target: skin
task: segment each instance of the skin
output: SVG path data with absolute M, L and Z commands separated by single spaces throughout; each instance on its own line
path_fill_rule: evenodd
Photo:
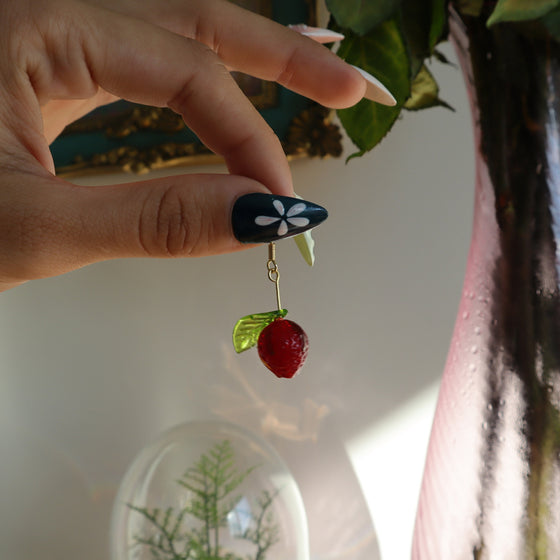
M 230 211 L 237 197 L 250 192 L 268 192 L 289 196 L 294 195 L 290 171 L 279 140 L 233 81 L 228 70 L 235 69 L 266 80 L 272 80 L 332 108 L 348 107 L 359 101 L 365 93 L 365 82 L 357 72 L 319 44 L 295 32 L 223 0 L 1 0 L 0 11 L 0 292 L 30 280 L 58 275 L 101 260 L 128 257 L 188 257 L 230 252 L 245 248 L 232 237 Z M 155 106 L 166 106 L 178 112 L 208 147 L 224 158 L 230 174 L 193 174 L 92 188 L 77 186 L 56 177 L 49 146 L 66 125 L 94 108 L 121 98 Z

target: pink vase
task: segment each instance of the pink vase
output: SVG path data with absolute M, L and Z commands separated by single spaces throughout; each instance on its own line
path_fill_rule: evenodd
M 441 387 L 429 447 L 415 529 L 412 558 L 416 560 L 559 560 L 560 554 L 560 48 L 540 26 L 503 24 L 488 29 L 485 22 L 491 2 L 481 18 L 451 14 L 450 29 L 470 96 L 475 134 L 476 162 L 475 218 L 464 288 Z

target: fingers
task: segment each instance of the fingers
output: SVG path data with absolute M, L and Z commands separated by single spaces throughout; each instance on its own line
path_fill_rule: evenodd
M 131 14 L 203 43 L 216 52 L 226 66 L 265 80 L 276 81 L 288 88 L 329 107 L 340 108 L 355 105 L 365 94 L 365 83 L 359 73 L 326 48 L 312 40 L 279 24 L 225 0 L 169 0 L 163 4 L 160 0 L 125 0 L 112 8 Z
M 274 192 L 289 195 L 293 192 L 290 172 L 279 140 L 238 87 L 215 53 L 199 43 L 142 22 L 131 25 L 129 20 L 113 18 L 109 28 L 105 29 L 101 45 L 98 39 L 92 43 L 88 53 L 96 80 L 104 89 L 126 99 L 151 105 L 168 106 L 182 115 L 187 124 L 212 151 L 223 156 L 231 173 L 247 176 L 265 185 Z
M 248 178 L 225 175 L 186 175 L 127 184 L 92 188 L 80 187 L 47 175 L 4 173 L 4 186 L 0 191 L 0 288 L 33 279 L 58 275 L 98 261 L 128 257 L 160 257 L 165 258 L 199 256 L 236 251 L 244 248 L 232 233 L 231 214 L 235 201 L 244 194 L 258 192 L 269 193 L 265 187 Z
M 296 92 L 331 108 L 341 108 L 353 105 L 359 101 L 365 93 L 364 82 L 352 68 L 323 46 L 304 36 L 259 15 L 245 11 L 230 2 L 198 2 L 199 6 L 204 4 L 204 8 L 200 7 L 196 38 L 214 49 L 226 65 L 265 80 L 275 81 Z M 217 13 L 223 13 L 222 17 L 217 17 Z
M 223 156 L 231 173 L 247 176 L 267 186 L 272 191 L 289 197 L 293 192 L 290 170 L 279 140 L 238 87 L 216 54 L 206 46 L 144 21 L 93 6 L 62 2 L 54 3 L 54 9 L 66 8 L 60 25 L 73 25 L 74 29 L 61 32 L 59 27 L 37 21 L 44 44 L 24 62 L 33 71 L 28 82 L 33 85 L 37 100 L 89 97 L 100 89 L 112 95 L 132 101 L 157 106 L 168 106 L 182 115 L 186 123 L 212 151 Z M 72 36 L 72 56 L 67 56 L 69 38 L 64 36 L 64 32 Z M 29 127 L 17 126 L 16 135 L 28 134 Z

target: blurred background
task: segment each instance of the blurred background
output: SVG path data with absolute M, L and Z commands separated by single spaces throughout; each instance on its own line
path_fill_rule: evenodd
M 408 558 L 423 464 L 437 393 L 461 291 L 470 235 L 474 176 L 470 115 L 459 68 L 437 64 L 431 68 L 441 86 L 441 95 L 456 111 L 440 108 L 406 115 L 374 152 L 345 164 L 354 148 L 345 140 L 345 154 L 339 159 L 302 159 L 291 163 L 297 193 L 327 207 L 330 218 L 314 232 L 317 263 L 310 269 L 290 239 L 277 244 L 283 304 L 310 337 L 310 352 L 304 371 L 292 381 L 279 381 L 262 366 L 254 350 L 236 356 L 231 343 L 232 326 L 240 316 L 275 308 L 274 289 L 266 276 L 266 246 L 231 255 L 191 260 L 122 260 L 96 264 L 62 277 L 34 282 L 0 295 L 0 558 L 6 559 L 106 560 L 112 502 L 127 467 L 140 450 L 163 431 L 182 422 L 215 418 L 236 422 L 271 442 L 286 460 L 302 492 L 309 522 L 312 559 L 370 559 L 378 548 L 384 560 Z M 138 179 L 123 174 L 74 180 L 89 185 Z M 173 170 L 164 173 L 226 171 L 215 166 Z M 444 54 L 455 60 L 451 46 L 443 45 Z

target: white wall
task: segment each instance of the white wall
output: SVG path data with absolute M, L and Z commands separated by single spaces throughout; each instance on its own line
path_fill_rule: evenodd
M 349 448 L 372 512 L 387 511 L 388 519 L 376 521 L 384 560 L 400 558 L 409 545 L 414 504 L 421 470 L 434 392 L 429 392 L 420 416 L 410 420 L 410 439 L 402 421 L 389 447 L 375 447 L 370 436 L 419 394 L 434 386 L 441 374 L 460 295 L 471 225 L 473 167 L 470 119 L 459 69 L 436 67 L 444 98 L 456 107 L 455 113 L 440 108 L 404 116 L 387 139 L 372 153 L 346 165 L 342 159 L 296 161 L 292 165 L 296 189 L 303 197 L 322 204 L 331 212 L 328 221 L 315 231 L 317 264 L 310 270 L 289 240 L 277 245 L 283 304 L 310 335 L 311 349 L 306 369 L 294 382 L 280 382 L 264 369 L 254 351 L 236 357 L 231 348 L 231 326 L 240 316 L 274 307 L 273 285 L 265 278 L 266 248 L 198 260 L 162 261 L 129 260 L 101 263 L 61 277 L 32 283 L 0 295 L 0 423 L 1 441 L 0 558 L 18 560 L 22 558 L 104 560 L 111 502 L 121 477 L 135 454 L 164 429 L 183 421 L 217 416 L 236 421 L 266 435 L 289 459 L 308 503 L 315 558 L 325 558 L 318 532 L 325 523 L 317 512 L 325 496 L 342 509 L 327 514 L 344 518 L 329 545 L 333 558 L 367 558 L 369 520 L 344 449 Z M 368 463 L 368 441 L 379 453 Z M 389 535 L 391 527 L 397 528 L 398 540 Z

